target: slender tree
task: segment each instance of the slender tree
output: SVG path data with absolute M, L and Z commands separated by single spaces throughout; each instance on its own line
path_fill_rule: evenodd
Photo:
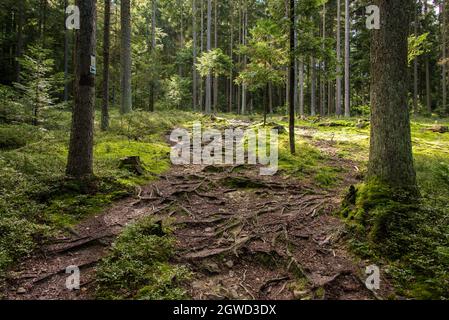
M 132 98 L 131 75 L 132 64 L 131 49 L 131 15 L 130 0 L 121 0 L 121 108 L 120 110 L 123 115 L 132 111 Z
M 69 71 L 69 31 L 65 25 L 65 20 L 64 22 L 65 29 L 64 40 L 64 102 L 68 102 L 69 92 L 69 84 L 68 77 Z M 65 11 L 68 5 L 68 0 L 64 0 L 64 9 L 63 7 L 64 13 L 64 21 L 65 19 Z
M 211 72 L 209 72 L 206 79 L 206 107 L 205 112 L 208 114 L 212 113 L 211 112 L 212 94 L 212 86 L 211 88 L 212 82 L 212 77 Z M 207 52 L 211 51 L 211 24 L 212 16 L 211 18 L 212 12 L 212 0 L 208 0 L 207 5 L 208 5 L 207 10 Z
M 426 53 L 424 59 L 425 57 L 425 68 L 426 88 L 426 103 L 428 113 L 432 112 L 431 94 L 430 73 L 429 53 Z M 424 15 L 427 22 L 428 8 L 428 1 L 424 0 Z
M 349 0 L 345 0 L 345 117 L 350 117 L 350 11 Z
M 289 79 L 290 81 L 289 104 L 289 130 L 290 150 L 291 154 L 296 154 L 295 137 L 295 107 L 294 103 L 295 99 L 295 93 L 293 89 L 295 82 L 295 48 L 295 4 L 295 0 L 290 0 L 290 62 L 290 66 L 289 71 L 290 75 Z
M 214 49 L 218 48 L 218 0 L 214 0 Z M 213 108 L 215 113 L 217 111 L 218 103 L 218 84 L 219 78 L 217 74 L 215 74 L 213 78 Z
M 381 24 L 380 30 L 372 30 L 371 49 L 371 128 L 370 151 L 368 170 L 368 179 L 376 179 L 393 187 L 416 190 L 416 176 L 413 163 L 409 111 L 407 104 L 407 80 L 406 76 L 408 67 L 407 61 L 408 49 L 408 27 L 410 22 L 413 0 L 375 0 L 374 4 L 380 8 Z
M 110 60 L 110 52 L 109 54 L 110 46 L 110 18 L 111 0 L 105 0 L 104 5 L 104 23 L 103 46 L 103 60 L 104 64 L 103 69 L 103 99 L 102 103 L 101 124 L 101 129 L 106 131 L 109 127 L 109 96 Z
M 193 19 L 192 20 L 193 48 L 193 58 L 192 75 L 193 79 L 192 84 L 192 95 L 193 109 L 196 110 L 197 102 L 197 91 L 198 83 L 197 85 L 198 77 L 196 68 L 197 58 L 197 20 L 196 22 L 197 11 L 196 0 L 192 0 L 192 15 Z
M 447 96 L 447 16 L 446 12 L 447 8 L 446 0 L 442 0 L 440 6 L 440 15 L 442 16 L 441 35 L 442 40 L 441 44 L 442 56 L 442 109 L 446 112 Z
M 92 60 L 95 56 L 96 46 L 96 0 L 78 0 L 77 2 L 80 12 L 80 29 L 77 34 L 76 39 L 76 89 L 75 102 L 73 111 L 68 160 L 66 172 L 69 176 L 79 179 L 87 178 L 93 175 L 93 140 L 94 118 L 95 94 L 95 75 L 91 67 Z
M 337 58 L 336 79 L 336 115 L 340 116 L 342 114 L 341 105 L 341 86 L 342 88 L 341 69 L 341 0 L 337 0 L 337 31 L 336 29 L 337 36 L 336 34 L 337 47 L 336 52 L 337 50 Z

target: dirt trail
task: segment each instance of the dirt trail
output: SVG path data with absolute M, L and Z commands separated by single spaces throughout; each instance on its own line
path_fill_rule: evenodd
M 95 267 L 98 261 L 107 254 L 109 246 L 124 227 L 142 217 L 150 215 L 165 221 L 168 217 L 176 227 L 174 233 L 177 240 L 176 256 L 173 263 L 187 264 L 196 275 L 186 289 L 193 299 L 374 299 L 374 295 L 364 286 L 363 274 L 364 266 L 355 264 L 347 252 L 341 239 L 344 234 L 344 227 L 339 219 L 330 214 L 339 206 L 340 191 L 353 181 L 352 177 L 347 178 L 341 190 L 323 191 L 279 175 L 268 177 L 258 176 L 258 167 L 240 166 L 235 167 L 217 166 L 176 166 L 158 181 L 141 188 L 137 197 L 125 199 L 100 215 L 88 219 L 79 225 L 71 237 L 55 240 L 54 244 L 44 247 L 32 257 L 22 263 L 11 273 L 5 297 L 9 299 L 93 299 L 95 290 Z M 65 268 L 75 264 L 81 268 L 81 291 L 68 291 L 65 286 L 66 277 Z

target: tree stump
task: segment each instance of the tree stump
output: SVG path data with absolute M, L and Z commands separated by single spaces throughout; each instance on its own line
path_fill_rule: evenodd
M 140 176 L 144 174 L 145 170 L 142 166 L 141 161 L 139 156 L 129 156 L 131 157 L 122 158 L 120 161 L 120 168 L 128 170 L 128 171 Z

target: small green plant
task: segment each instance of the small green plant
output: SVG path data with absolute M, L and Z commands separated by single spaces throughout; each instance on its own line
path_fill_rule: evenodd
M 190 273 L 185 266 L 175 266 L 168 263 L 172 255 L 174 240 L 170 235 L 170 230 L 162 227 L 162 223 L 155 223 L 150 216 L 125 229 L 113 246 L 111 252 L 101 263 L 97 271 L 97 297 L 101 299 L 149 299 L 153 300 L 172 299 L 186 299 L 186 292 L 181 288 L 181 284 L 190 277 Z

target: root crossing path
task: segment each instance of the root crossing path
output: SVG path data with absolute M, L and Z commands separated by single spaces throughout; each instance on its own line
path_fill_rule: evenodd
M 95 299 L 95 269 L 98 262 L 108 253 L 108 249 L 115 238 L 127 224 L 149 215 L 164 221 L 169 218 L 171 224 L 175 226 L 176 248 L 174 263 L 187 265 L 195 274 L 186 289 L 193 299 L 375 299 L 373 293 L 366 288 L 363 262 L 356 263 L 348 253 L 342 239 L 345 235 L 343 223 L 331 213 L 338 207 L 341 190 L 323 191 L 296 180 L 278 175 L 267 177 L 258 176 L 258 167 L 240 166 L 185 166 L 175 167 L 158 181 L 141 188 L 136 197 L 125 199 L 100 215 L 87 219 L 76 227 L 72 236 L 62 239 L 56 239 L 54 243 L 43 248 L 29 259 L 23 262 L 10 274 L 5 295 L 6 299 Z M 66 289 L 66 266 L 77 265 L 81 271 L 81 290 L 71 291 Z

